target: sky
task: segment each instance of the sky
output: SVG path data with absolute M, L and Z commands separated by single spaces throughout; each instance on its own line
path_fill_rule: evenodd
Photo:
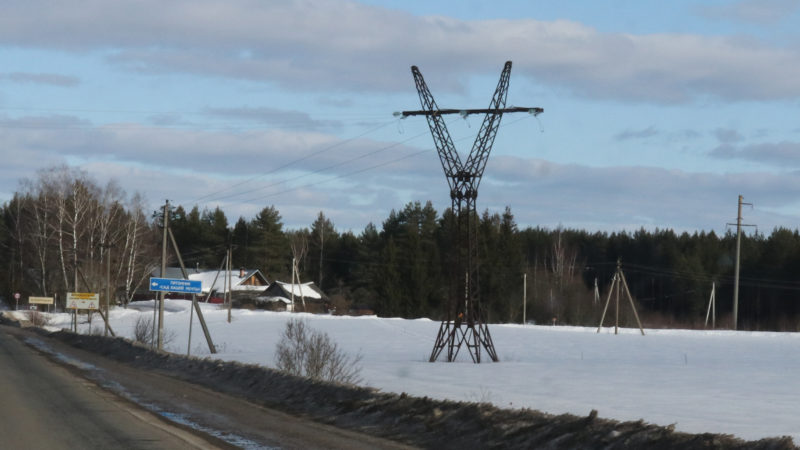
M 0 202 L 8 201 L 24 179 L 35 179 L 38 171 L 62 165 L 78 168 L 102 186 L 113 180 L 130 196 L 142 194 L 153 211 L 165 202 L 224 211 L 231 225 L 241 216 L 248 220 L 265 207 L 277 207 L 286 228 L 309 227 L 321 211 L 340 230 L 360 231 L 370 222 L 379 227 L 392 210 L 401 210 L 410 202 L 431 202 L 440 213 L 451 204 L 448 188 L 431 135 L 424 117 L 396 118 L 393 112 L 421 109 L 410 66 L 417 65 L 440 108 L 487 108 L 505 61 L 513 61 L 507 105 L 544 108 L 538 118 L 526 113 L 504 114 L 479 190 L 477 210 L 501 213 L 508 205 L 520 227 L 560 227 L 612 232 L 653 228 L 725 233 L 736 220 L 738 195 L 744 196 L 743 221 L 768 234 L 775 227 L 798 228 L 800 215 L 800 0 L 547 2 L 543 1 L 314 1 L 198 0 L 83 1 L 11 0 L 3 3 L 0 31 Z M 468 155 L 483 117 L 447 116 L 447 128 L 463 160 Z

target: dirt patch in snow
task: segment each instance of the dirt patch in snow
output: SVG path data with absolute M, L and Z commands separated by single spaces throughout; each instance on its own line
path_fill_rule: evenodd
M 648 424 L 642 421 L 622 422 L 599 418 L 594 410 L 588 417 L 569 415 L 552 415 L 528 409 L 501 409 L 489 404 L 444 401 L 383 392 L 372 389 L 309 381 L 260 366 L 155 352 L 146 347 L 121 338 L 80 335 L 65 331 L 50 333 L 40 330 L 41 334 L 130 365 L 185 380 L 268 407 L 303 416 L 325 423 L 426 448 L 511 448 L 672 449 L 676 448 L 693 449 L 797 449 L 790 437 L 769 438 L 756 441 L 746 441 L 727 435 L 706 433 L 696 434 L 677 432 L 672 428 Z

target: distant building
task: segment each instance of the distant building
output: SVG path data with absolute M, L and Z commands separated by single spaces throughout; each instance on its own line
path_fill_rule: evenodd
M 228 284 L 227 277 L 230 276 L 230 290 L 233 298 L 254 297 L 262 293 L 270 284 L 266 277 L 257 269 L 241 269 L 228 271 L 190 269 L 188 275 L 189 280 L 201 281 L 201 299 L 209 298 L 211 302 L 220 303 L 228 290 Z M 165 272 L 165 277 L 160 275 L 160 268 L 155 269 L 150 275 L 154 277 L 184 279 L 183 274 L 180 268 L 169 267 Z M 184 294 L 169 294 L 168 298 L 191 298 Z
M 268 309 L 277 310 L 292 310 L 292 296 L 294 296 L 294 311 L 318 313 L 327 313 L 329 308 L 330 302 L 328 297 L 312 282 L 296 284 L 275 281 L 262 293 L 255 299 L 256 303 Z
M 202 271 L 188 274 L 190 280 L 199 280 L 203 284 L 201 289 L 203 294 L 213 293 L 215 295 L 224 295 L 227 291 L 228 282 L 226 277 L 230 277 L 230 289 L 233 294 L 245 292 L 250 293 L 259 293 L 264 291 L 270 284 L 264 275 L 257 269 L 250 270 L 240 269 L 235 271 Z

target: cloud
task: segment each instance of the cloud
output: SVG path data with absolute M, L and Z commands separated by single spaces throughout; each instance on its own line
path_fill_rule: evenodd
M 652 137 L 657 135 L 661 132 L 655 128 L 655 126 L 651 125 L 645 129 L 639 130 L 626 130 L 615 135 L 614 140 L 621 141 L 637 139 L 644 139 Z
M 729 144 L 743 141 L 743 137 L 737 130 L 718 128 L 714 133 L 717 138 L 721 143 L 725 144 Z
M 285 129 L 317 130 L 323 128 L 333 128 L 341 126 L 341 122 L 332 120 L 313 120 L 309 114 L 302 112 L 263 107 L 258 108 L 244 107 L 238 108 L 208 108 L 207 113 L 214 116 L 233 119 L 251 121 L 266 125 L 270 125 Z
M 800 7 L 800 1 L 796 0 L 742 0 L 722 5 L 704 6 L 699 9 L 701 15 L 708 18 L 720 20 L 728 20 L 767 25 L 773 24 L 782 20 L 796 12 Z
M 0 157 L 6 162 L 0 170 L 0 192 L 8 200 L 19 178 L 34 177 L 37 170 L 65 163 L 81 168 L 102 183 L 115 179 L 128 194 L 142 193 L 155 210 L 165 197 L 183 206 L 221 207 L 232 223 L 240 216 L 249 218 L 266 206 L 276 205 L 288 227 L 308 227 L 321 210 L 341 229 L 360 230 L 370 222 L 380 225 L 392 209 L 401 209 L 409 202 L 431 200 L 440 213 L 450 206 L 449 192 L 436 151 L 428 146 L 428 138 L 404 142 L 382 142 L 364 138 L 346 141 L 321 132 L 193 130 L 126 124 L 97 126 L 69 115 L 0 119 Z M 785 159 L 780 172 L 756 171 L 723 174 L 701 173 L 642 166 L 593 167 L 579 164 L 562 164 L 542 159 L 497 155 L 489 160 L 476 204 L 480 211 L 500 212 L 509 205 L 520 226 L 557 226 L 612 231 L 659 227 L 686 230 L 724 230 L 724 224 L 735 219 L 736 197 L 742 194 L 757 207 L 747 219 L 766 230 L 776 226 L 796 227 L 800 220 L 800 171 L 785 170 L 793 160 L 796 168 L 800 146 L 789 143 L 786 147 L 768 146 L 757 154 L 760 159 Z M 732 157 L 752 157 L 747 147 L 732 147 Z
M 762 143 L 743 145 L 734 145 L 729 143 L 725 143 L 713 149 L 709 154 L 710 156 L 721 159 L 737 159 L 757 162 L 784 168 L 800 169 L 800 142 L 786 141 L 771 143 Z
M 80 80 L 76 77 L 57 74 L 43 73 L 34 73 L 15 72 L 11 73 L 0 73 L 0 81 L 5 80 L 16 83 L 47 85 L 61 87 L 72 87 L 80 84 Z
M 366 138 L 343 140 L 332 135 L 309 131 L 261 130 L 240 132 L 166 128 L 128 123 L 111 124 L 96 126 L 88 121 L 69 116 L 0 118 L 0 156 L 7 162 L 5 181 L 33 175 L 37 169 L 63 163 L 94 168 L 103 175 L 120 174 L 130 189 L 141 190 L 150 198 L 160 199 L 167 193 L 187 201 L 200 198 L 241 209 L 248 205 L 256 211 L 274 199 L 298 199 L 301 192 L 313 192 L 311 204 L 318 208 L 326 203 L 347 205 L 350 197 L 358 197 L 376 190 L 407 192 L 416 188 L 401 188 L 404 183 L 414 187 L 419 179 L 440 171 L 435 151 L 410 147 L 402 143 L 374 141 Z M 433 161 L 418 166 L 420 156 L 426 156 Z M 10 198 L 11 187 L 7 184 L 5 192 Z M 350 211 L 354 217 L 364 215 Z
M 700 173 L 639 166 L 593 167 L 576 164 L 558 164 L 542 160 L 503 156 L 493 159 L 486 171 L 491 174 L 484 184 L 478 200 L 479 210 L 488 206 L 495 211 L 502 211 L 503 205 L 510 205 L 519 223 L 555 227 L 562 223 L 565 227 L 615 231 L 657 227 L 684 230 L 709 230 L 724 231 L 725 223 L 735 220 L 737 196 L 742 194 L 757 206 L 748 216 L 748 220 L 763 229 L 771 229 L 777 226 L 796 228 L 800 222 L 800 173 L 745 172 L 724 174 Z
M 109 62 L 122 68 L 145 73 L 187 73 L 278 84 L 288 89 L 318 91 L 330 89 L 346 92 L 406 92 L 413 87 L 408 67 L 416 63 L 436 89 L 464 90 L 469 75 L 497 74 L 506 58 L 515 60 L 515 74 L 590 97 L 679 104 L 708 96 L 725 100 L 764 100 L 800 97 L 800 57 L 798 48 L 781 47 L 735 37 L 686 34 L 639 34 L 603 32 L 579 23 L 563 20 L 547 22 L 529 19 L 467 21 L 444 17 L 422 17 L 403 12 L 341 0 L 278 2 L 195 0 L 119 2 L 87 1 L 79 9 L 65 2 L 34 0 L 7 5 L 0 20 L 0 45 L 76 51 L 96 51 L 106 55 Z M 766 71 L 763 67 L 781 67 L 781 71 Z

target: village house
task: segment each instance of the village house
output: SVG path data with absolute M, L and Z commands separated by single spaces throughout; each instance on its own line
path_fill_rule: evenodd
M 279 281 L 275 281 L 261 294 L 256 299 L 256 303 L 266 309 L 275 310 L 282 310 L 317 313 L 325 313 L 329 312 L 330 306 L 330 299 L 312 282 L 308 282 L 300 284 L 292 284 Z
M 250 298 L 254 298 L 261 294 L 270 284 L 266 277 L 257 269 L 242 269 L 226 271 L 190 269 L 188 275 L 189 280 L 201 281 L 201 294 L 199 294 L 201 301 L 207 300 L 212 303 L 222 303 L 226 293 L 230 290 L 232 298 L 236 301 L 242 301 Z M 164 278 L 173 278 L 184 279 L 183 274 L 180 268 L 169 267 L 165 272 Z M 160 277 L 160 268 L 154 270 L 151 276 Z M 182 294 L 177 296 L 171 294 L 168 298 L 189 298 Z

